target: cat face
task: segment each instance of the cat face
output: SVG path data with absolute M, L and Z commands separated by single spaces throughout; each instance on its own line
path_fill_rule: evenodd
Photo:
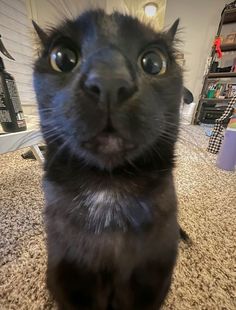
M 42 52 L 34 67 L 34 83 L 40 114 L 42 131 L 47 144 L 57 146 L 58 152 L 66 149 L 75 157 L 89 165 L 105 169 L 111 169 L 139 159 L 149 152 L 157 154 L 156 161 L 161 160 L 159 145 L 169 150 L 168 154 L 171 158 L 177 131 L 182 88 L 182 76 L 180 68 L 175 61 L 173 45 L 173 39 L 178 23 L 177 21 L 167 33 L 157 33 L 134 18 L 116 13 L 108 15 L 101 11 L 88 11 L 73 21 L 67 21 L 58 28 L 46 35 L 36 24 L 35 27 L 42 41 Z M 172 135 L 165 135 L 171 131 Z

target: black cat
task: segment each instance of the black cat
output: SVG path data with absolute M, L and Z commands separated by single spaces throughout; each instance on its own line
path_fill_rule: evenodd
M 42 43 L 42 52 L 34 67 L 34 82 L 40 113 L 42 130 L 47 146 L 44 181 L 43 183 L 46 201 L 45 219 L 46 225 L 48 253 L 48 264 L 47 275 L 48 287 L 61 309 L 117 309 L 122 310 L 159 309 L 165 298 L 170 286 L 172 273 L 176 259 L 179 234 L 179 228 L 176 217 L 177 205 L 172 173 L 174 162 L 174 148 L 178 133 L 179 109 L 182 93 L 182 72 L 175 60 L 174 38 L 178 25 L 178 19 L 168 32 L 158 33 L 135 18 L 117 13 L 109 15 L 100 10 L 85 13 L 73 21 L 66 21 L 59 27 L 46 33 L 34 24 Z

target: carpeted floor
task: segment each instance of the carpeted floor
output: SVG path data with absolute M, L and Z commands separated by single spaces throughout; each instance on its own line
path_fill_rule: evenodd
M 178 158 L 175 173 L 175 178 L 179 201 L 179 217 L 181 225 L 190 234 L 193 243 L 190 247 L 185 244 L 180 244 L 179 256 L 170 294 L 163 309 L 185 310 L 190 309 L 204 309 L 208 310 L 223 309 L 231 310 L 236 309 L 235 290 L 235 232 L 236 174 L 218 170 L 214 165 L 215 157 L 205 152 L 207 140 L 200 127 L 189 126 L 184 128 L 177 149 Z M 19 151 L 12 154 L 0 155 L 0 170 L 1 174 L 0 185 L 0 258 L 1 262 L 0 277 L 0 309 L 32 310 L 37 309 L 55 309 L 46 291 L 44 282 L 45 276 L 46 255 L 42 222 L 43 197 L 40 185 L 42 172 L 38 163 L 30 160 L 23 160 L 20 155 L 23 151 Z

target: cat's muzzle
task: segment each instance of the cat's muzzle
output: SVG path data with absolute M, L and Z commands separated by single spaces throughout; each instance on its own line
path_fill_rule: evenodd
M 110 133 L 102 132 L 90 140 L 83 143 L 83 147 L 92 152 L 98 155 L 116 156 L 120 156 L 121 154 L 125 155 L 125 153 L 135 148 L 135 145 L 132 143 L 127 141 L 115 133 Z

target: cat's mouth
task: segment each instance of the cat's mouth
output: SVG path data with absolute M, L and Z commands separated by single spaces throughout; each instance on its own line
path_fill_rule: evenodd
M 88 150 L 99 155 L 108 156 L 120 156 L 121 154 L 125 155 L 125 153 L 135 148 L 135 144 L 132 143 L 126 140 L 120 136 L 116 133 L 104 132 L 100 133 L 91 139 L 83 143 L 83 147 Z

